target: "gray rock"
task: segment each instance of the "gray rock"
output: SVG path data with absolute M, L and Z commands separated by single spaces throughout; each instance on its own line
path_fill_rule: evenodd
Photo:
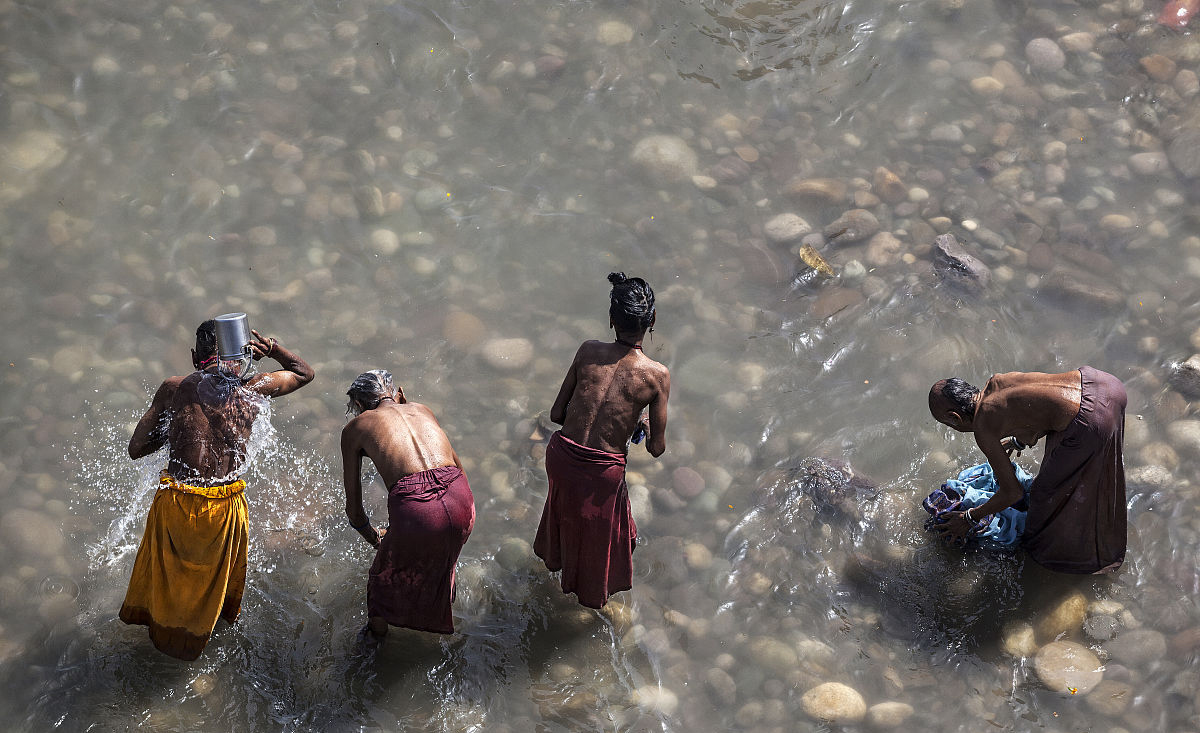
M 705 687 L 716 703 L 723 706 L 732 706 L 737 698 L 737 684 L 728 673 L 716 666 L 708 670 L 705 675 Z
M 959 143 L 964 139 L 964 134 L 962 130 L 959 126 L 948 123 L 943 123 L 935 125 L 930 131 L 929 139 L 936 142 Z
M 914 708 L 906 703 L 895 701 L 886 701 L 871 706 L 866 712 L 866 722 L 869 727 L 880 730 L 895 728 L 903 724 L 914 712 Z
M 484 360 L 492 367 L 500 370 L 509 371 L 521 370 L 527 366 L 533 357 L 533 345 L 529 340 L 521 338 L 502 338 L 489 340 L 482 346 L 481 353 Z
M 632 160 L 648 172 L 652 177 L 666 181 L 688 180 L 697 173 L 697 156 L 683 139 L 676 136 L 666 135 L 654 135 L 642 139 L 635 145 L 631 155 Z
M 990 268 L 980 260 L 969 253 L 956 239 L 953 234 L 944 234 L 936 237 L 933 258 L 935 270 L 947 284 L 953 285 L 975 291 L 981 290 L 989 284 L 991 277 Z
M 1177 364 L 1172 368 L 1169 380 L 1171 387 L 1185 396 L 1191 398 L 1200 397 L 1200 354 L 1194 354 L 1185 361 Z
M 1025 50 L 1026 57 L 1030 65 L 1034 70 L 1042 72 L 1054 72 L 1063 68 L 1065 64 L 1065 54 L 1056 42 L 1048 38 L 1036 38 L 1027 43 Z
M 817 457 L 810 457 L 802 460 L 793 468 L 788 471 L 774 484 L 767 489 L 775 503 L 785 508 L 784 519 L 791 513 L 791 509 L 801 496 L 808 497 L 819 511 L 838 513 L 851 516 L 859 516 L 863 501 L 875 498 L 879 491 L 871 480 L 856 472 L 848 463 Z
M 1143 667 L 1166 656 L 1167 649 L 1166 640 L 1163 634 L 1155 630 L 1147 628 L 1140 628 L 1126 631 L 1104 645 L 1105 650 L 1111 658 L 1129 667 Z
M 1158 175 L 1166 172 L 1169 168 L 1168 156 L 1164 152 L 1155 151 L 1132 154 L 1129 159 L 1130 169 L 1141 175 Z
M 1176 135 L 1167 146 L 1167 155 L 1171 163 L 1181 175 L 1190 178 L 1200 178 L 1200 128 L 1189 128 Z
M 1113 638 L 1120 626 L 1118 621 L 1114 616 L 1106 614 L 1100 614 L 1089 617 L 1084 623 L 1083 626 L 1084 633 L 1090 641 L 1107 641 Z
M 838 219 L 826 226 L 823 232 L 825 237 L 831 242 L 842 243 L 859 242 L 872 236 L 880 230 L 880 225 L 877 218 L 870 212 L 864 209 L 852 209 L 842 214 Z
M 1124 294 L 1118 289 L 1106 282 L 1099 279 L 1086 276 L 1075 270 L 1057 270 L 1047 275 L 1041 282 L 1040 290 L 1051 297 L 1056 297 L 1075 305 L 1091 309 L 1098 309 L 1109 311 L 1122 307 L 1125 301 Z
M 784 244 L 794 242 L 813 232 L 811 225 L 805 220 L 796 214 L 792 213 L 785 213 L 774 217 L 766 222 L 764 226 L 764 232 L 768 240 L 777 244 Z
M 0 518 L 0 538 L 14 553 L 46 557 L 55 557 L 60 555 L 66 543 L 57 522 L 45 514 L 27 509 L 17 508 L 9 511 Z
M 1178 451 L 1191 457 L 1200 457 L 1200 420 L 1187 419 L 1174 421 L 1167 428 L 1167 437 L 1172 446 Z

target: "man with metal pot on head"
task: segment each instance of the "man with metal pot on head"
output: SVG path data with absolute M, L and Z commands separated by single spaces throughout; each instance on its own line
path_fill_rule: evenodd
M 128 446 L 129 457 L 138 459 L 168 445 L 168 461 L 152 503 L 120 616 L 125 623 L 147 625 L 152 643 L 163 653 L 188 661 L 199 658 L 219 617 L 232 624 L 238 615 L 245 586 L 248 543 L 247 504 L 244 495 L 247 448 L 252 426 L 268 398 L 289 394 L 312 381 L 315 372 L 305 361 L 275 340 L 248 329 L 245 314 L 235 313 L 205 321 L 198 327 L 192 357 L 195 372 L 166 379 L 155 393 L 150 407 L 139 421 Z M 283 368 L 278 371 L 252 374 L 251 363 L 266 357 L 274 358 Z

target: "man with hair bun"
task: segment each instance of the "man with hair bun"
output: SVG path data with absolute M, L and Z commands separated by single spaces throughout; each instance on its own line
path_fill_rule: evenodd
M 1040 470 L 1029 489 L 1027 518 L 1021 544 L 1035 561 L 1053 571 L 1078 574 L 1115 572 L 1121 566 L 1126 552 L 1127 514 L 1122 452 L 1126 392 L 1119 378 L 1087 366 L 1066 373 L 1014 372 L 992 375 L 982 391 L 959 378 L 938 380 L 930 390 L 928 398 L 931 415 L 956 431 L 972 433 L 991 467 L 997 487 L 994 495 L 983 504 L 960 512 L 951 510 L 939 530 L 947 539 L 962 542 L 984 517 L 1005 509 L 1026 498 L 1007 453 L 1026 449 L 1045 437 L 1046 447 Z
M 455 596 L 455 570 L 458 557 L 473 528 L 475 513 L 473 496 L 460 460 L 429 407 L 408 401 L 386 370 L 374 370 L 358 375 L 348 391 L 348 414 L 355 415 L 342 430 L 341 439 L 347 514 L 350 526 L 377 550 L 367 584 L 368 631 L 378 638 L 386 635 L 389 625 L 445 634 L 453 633 L 452 602 Z M 371 525 L 362 503 L 361 458 L 370 458 L 388 489 L 388 529 L 379 530 Z
M 581 605 L 600 609 L 612 593 L 632 588 L 632 554 L 638 532 L 631 514 L 625 475 L 628 445 L 645 437 L 647 451 L 656 458 L 664 453 L 670 378 L 668 368 L 644 355 L 641 341 L 655 323 L 654 292 L 642 278 L 629 278 L 619 272 L 610 274 L 610 328 L 616 329 L 614 342 L 588 341 L 580 345 L 550 412 L 550 419 L 563 427 L 553 435 L 547 447 L 546 461 L 549 489 L 533 549 L 551 571 L 562 571 L 561 584 L 564 593 L 575 593 Z M 648 423 L 641 415 L 649 407 Z

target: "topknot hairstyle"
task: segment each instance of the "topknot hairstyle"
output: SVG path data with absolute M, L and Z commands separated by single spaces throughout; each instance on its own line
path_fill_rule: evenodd
M 390 396 L 394 390 L 392 376 L 387 370 L 372 370 L 361 374 L 352 383 L 347 393 L 351 399 L 351 403 L 348 407 L 348 413 L 354 411 L 353 402 L 357 401 L 367 409 L 374 409 L 386 397 Z
M 610 316 L 618 331 L 629 333 L 644 331 L 652 325 L 655 314 L 655 298 L 653 290 L 647 282 L 640 277 L 627 278 L 623 272 L 613 272 L 608 275 L 608 279 L 613 286 L 610 295 Z
M 214 319 L 208 319 L 200 324 L 196 331 L 195 351 L 197 358 L 203 360 L 216 355 L 218 348 L 216 333 L 216 323 Z

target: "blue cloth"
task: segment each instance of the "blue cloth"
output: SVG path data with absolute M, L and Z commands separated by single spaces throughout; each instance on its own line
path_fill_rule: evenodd
M 941 487 L 924 500 L 923 506 L 932 516 L 928 528 L 939 522 L 942 514 L 951 511 L 962 511 L 982 505 L 995 494 L 997 487 L 991 466 L 987 462 L 964 469 L 956 478 L 947 480 Z M 1034 477 L 1014 463 L 1017 478 L 1024 491 L 1025 497 L 1016 504 L 980 520 L 977 526 L 977 532 L 970 539 L 984 547 L 997 548 L 1012 548 L 1018 545 L 1025 528 L 1029 491 Z

